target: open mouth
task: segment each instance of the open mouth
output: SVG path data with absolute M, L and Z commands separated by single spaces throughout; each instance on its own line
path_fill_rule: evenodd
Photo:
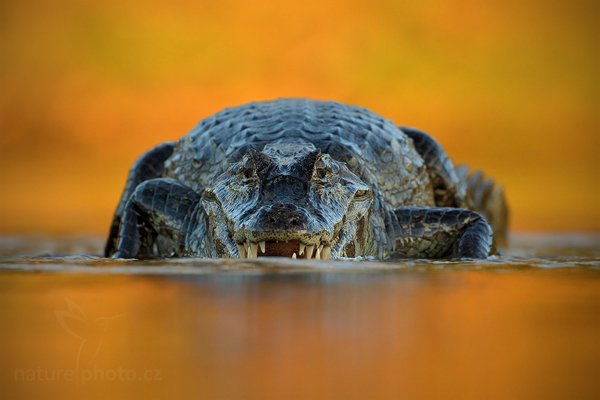
M 308 245 L 296 240 L 282 241 L 268 240 L 257 242 L 253 242 L 249 241 L 237 244 L 240 259 L 251 259 L 259 257 L 285 257 L 295 259 L 321 259 L 326 260 L 330 258 L 331 252 L 331 246 L 326 244 L 314 245 Z

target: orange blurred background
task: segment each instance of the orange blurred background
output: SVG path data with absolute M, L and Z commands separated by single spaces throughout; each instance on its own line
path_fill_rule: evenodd
M 343 1 L 183 1 L 127 0 L 96 2 L 70 0 L 4 1 L 0 5 L 0 233 L 106 233 L 131 163 L 143 152 L 162 141 L 179 139 L 205 117 L 227 107 L 252 101 L 285 97 L 328 99 L 366 107 L 400 124 L 418 127 L 435 135 L 455 161 L 482 169 L 505 186 L 512 211 L 512 226 L 515 230 L 570 231 L 600 231 L 599 152 L 597 8 L 593 1 L 552 2 L 544 1 Z

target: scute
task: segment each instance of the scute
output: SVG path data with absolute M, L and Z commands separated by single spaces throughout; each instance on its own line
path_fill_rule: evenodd
M 397 128 L 394 123 L 363 108 L 327 101 L 315 101 L 303 99 L 280 99 L 275 101 L 257 102 L 225 110 L 205 119 L 177 144 L 175 151 L 165 164 L 165 175 L 176 179 L 199 192 L 217 176 L 224 172 L 231 163 L 238 161 L 250 147 L 261 151 L 266 144 L 283 143 L 310 143 L 320 150 L 329 154 L 338 161 L 345 162 L 352 171 L 382 195 L 383 200 L 391 207 L 410 205 L 433 206 L 433 199 L 428 175 L 421 158 L 412 145 L 412 141 Z

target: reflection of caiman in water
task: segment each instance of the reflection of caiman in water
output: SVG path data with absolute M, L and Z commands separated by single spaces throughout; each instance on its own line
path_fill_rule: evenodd
M 247 258 L 266 256 L 325 259 L 356 256 L 431 258 L 484 258 L 492 249 L 492 238 L 501 246 L 506 236 L 507 210 L 502 190 L 478 173 L 468 176 L 466 168 L 455 168 L 440 145 L 425 133 L 409 128 L 398 128 L 392 122 L 364 109 L 335 103 L 295 99 L 284 99 L 227 109 L 202 121 L 193 131 L 176 143 L 165 143 L 144 154 L 134 165 L 115 215 L 106 247 L 106 255 L 124 258 L 184 256 Z

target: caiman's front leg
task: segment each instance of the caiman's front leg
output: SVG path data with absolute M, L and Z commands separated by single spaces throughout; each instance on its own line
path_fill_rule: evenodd
M 175 143 L 169 142 L 157 146 L 144 154 L 134 163 L 129 173 L 126 186 L 118 205 L 114 215 L 104 253 L 106 257 L 110 257 L 115 253 L 118 240 L 118 236 L 125 207 L 138 185 L 147 180 L 161 177 L 164 169 L 164 163 L 171 155 L 175 147 Z
M 200 196 L 190 188 L 173 179 L 166 178 L 148 180 L 138 185 L 125 207 L 119 232 L 117 250 L 113 257 L 120 258 L 138 258 L 180 256 L 184 250 L 185 234 L 193 220 L 194 212 L 199 205 Z
M 395 214 L 397 221 L 394 227 L 395 239 L 395 249 L 392 256 L 416 258 L 486 258 L 489 254 L 492 243 L 492 231 L 489 225 L 481 215 L 469 210 L 457 208 L 434 208 L 410 207 L 396 210 Z

